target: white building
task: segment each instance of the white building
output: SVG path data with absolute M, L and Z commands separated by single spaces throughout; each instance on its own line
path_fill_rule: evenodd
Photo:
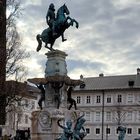
M 17 97 L 19 101 L 15 101 L 8 106 L 7 110 L 6 125 L 2 126 L 2 135 L 8 135 L 12 134 L 13 136 L 17 133 L 16 132 L 17 129 L 22 130 L 26 130 L 31 128 L 31 113 L 36 110 L 39 109 L 38 106 L 38 102 L 39 92 L 38 88 L 31 86 L 26 83 L 19 83 L 21 82 L 16 83 L 16 81 L 9 81 L 10 89 L 12 84 L 12 89 L 14 89 L 14 90 L 18 88 L 18 93 Z M 19 85 L 16 87 L 15 89 L 15 85 Z M 15 97 L 12 99 L 16 99 Z
M 85 127 L 87 131 L 88 135 L 85 138 L 85 140 L 118 140 L 118 134 L 117 129 L 118 125 L 122 125 L 126 127 L 127 129 L 125 139 L 128 140 L 134 140 L 134 138 L 140 137 L 140 73 L 138 68 L 136 75 L 131 75 L 109 76 L 105 76 L 102 74 L 99 75 L 99 77 L 95 77 L 83 78 L 81 75 L 81 81 L 82 79 L 85 83 L 86 84 L 75 88 L 73 95 L 77 103 L 78 109 L 84 112 L 85 112 L 86 122 Z

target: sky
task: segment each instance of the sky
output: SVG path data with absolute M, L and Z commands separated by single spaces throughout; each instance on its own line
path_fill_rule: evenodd
M 54 3 L 56 11 L 61 6 L 65 3 L 70 11 L 70 15 L 69 16 L 79 22 L 79 28 L 71 27 L 65 31 L 65 37 L 68 41 L 62 42 L 60 37 L 57 39 L 54 45 L 54 49 L 58 49 L 67 53 L 68 55 L 66 59 L 68 74 L 71 78 L 75 79 L 79 78 L 81 74 L 85 77 L 97 77 L 101 72 L 106 76 L 119 75 L 123 75 L 136 74 L 136 70 L 140 65 L 140 61 L 139 57 L 140 51 L 140 0 L 22 0 L 21 5 L 24 10 L 22 12 L 22 16 L 18 19 L 17 24 L 19 34 L 20 34 L 22 46 L 31 55 L 29 59 L 24 61 L 24 65 L 28 68 L 28 78 L 37 78 L 44 77 L 45 70 L 47 58 L 45 54 L 49 50 L 43 47 L 39 52 L 36 52 L 36 48 L 38 44 L 36 40 L 36 35 L 41 34 L 44 29 L 48 28 L 48 25 L 46 23 L 46 14 L 50 3 Z

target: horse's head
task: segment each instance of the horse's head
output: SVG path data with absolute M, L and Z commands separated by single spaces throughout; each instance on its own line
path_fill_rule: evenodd
M 65 17 L 65 13 L 67 15 L 71 14 L 70 13 L 66 5 L 65 4 L 59 8 L 57 12 L 57 18 L 59 18 L 59 16 L 62 17 L 66 18 Z
M 68 16 L 70 13 L 66 5 L 65 4 L 61 7 L 63 7 L 64 13 L 66 13 Z

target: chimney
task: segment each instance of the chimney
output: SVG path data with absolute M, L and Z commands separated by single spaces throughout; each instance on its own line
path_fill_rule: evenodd
M 81 73 L 80 78 L 80 80 L 83 80 L 83 75 Z
M 100 72 L 99 77 L 104 77 L 104 75 L 105 74 L 101 73 Z
M 86 86 L 84 81 L 83 80 L 83 75 L 80 75 L 80 80 L 84 83 L 80 84 L 80 88 L 85 88 L 85 86 Z
M 140 68 L 137 68 L 137 75 L 140 75 Z

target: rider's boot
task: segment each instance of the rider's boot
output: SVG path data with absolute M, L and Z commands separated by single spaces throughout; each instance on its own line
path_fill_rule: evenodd
M 57 34 L 55 30 L 54 24 L 53 23 L 52 30 L 52 34 L 54 38 Z
M 66 41 L 67 39 L 64 38 L 64 34 L 62 34 L 62 42 Z

